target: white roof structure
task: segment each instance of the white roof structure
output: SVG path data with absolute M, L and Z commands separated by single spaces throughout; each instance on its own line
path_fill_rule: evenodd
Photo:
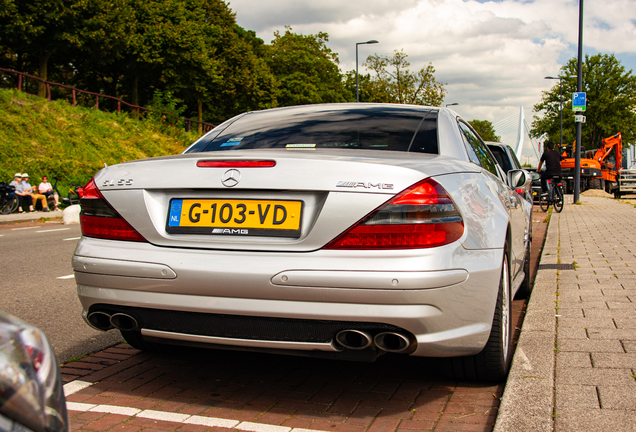
M 521 164 L 530 164 L 537 167 L 541 155 L 539 147 L 539 142 L 535 139 L 529 136 L 530 127 L 525 119 L 523 106 L 521 106 L 518 114 L 515 114 L 493 124 L 494 129 L 496 134 L 501 138 L 501 142 L 510 146 L 515 152 Z

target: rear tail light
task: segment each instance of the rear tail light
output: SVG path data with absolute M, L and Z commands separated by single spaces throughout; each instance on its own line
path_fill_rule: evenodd
M 523 188 L 518 188 L 514 190 L 520 195 L 524 195 L 525 193 L 525 189 Z
M 136 241 L 145 242 L 146 240 L 125 220 L 109 205 L 97 187 L 93 178 L 83 189 L 83 195 L 80 201 L 81 208 L 80 219 L 82 234 L 87 237 L 92 237 L 106 239 L 117 240 Z
M 444 188 L 438 183 L 431 179 L 427 179 L 407 189 L 394 198 L 377 209 L 325 246 L 325 249 L 410 249 L 435 247 L 449 244 L 461 238 L 465 229 L 461 216 L 454 203 Z

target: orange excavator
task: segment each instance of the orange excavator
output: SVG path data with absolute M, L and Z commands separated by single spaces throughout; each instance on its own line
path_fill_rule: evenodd
M 622 136 L 620 132 L 612 136 L 602 140 L 602 147 L 596 150 L 592 150 L 587 152 L 586 156 L 590 157 L 596 162 L 600 164 L 602 174 L 601 183 L 601 188 L 609 193 L 613 193 L 616 199 L 627 193 L 636 193 L 636 172 L 630 170 L 622 169 L 622 158 L 623 154 L 622 141 Z
M 580 173 L 580 191 L 582 192 L 588 189 L 600 189 L 602 173 L 600 163 L 594 159 L 589 157 L 583 158 L 583 154 L 580 160 L 581 175 Z M 562 157 L 561 164 L 564 184 L 566 187 L 566 193 L 572 193 L 574 189 L 575 158 L 576 141 L 572 145 L 566 144 L 561 144 Z

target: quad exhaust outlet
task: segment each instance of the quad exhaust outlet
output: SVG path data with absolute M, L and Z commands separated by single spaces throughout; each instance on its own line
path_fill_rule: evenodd
M 114 328 L 110 321 L 110 316 L 106 313 L 98 311 L 99 312 L 93 312 L 88 315 L 87 319 L 92 326 L 97 329 L 105 331 Z
M 372 344 L 373 340 L 372 336 L 365 332 L 357 330 L 344 330 L 339 332 L 336 336 L 336 341 L 341 345 L 346 348 L 354 350 L 360 350 L 364 349 L 368 347 Z
M 139 325 L 136 319 L 127 314 L 121 313 L 115 313 L 111 315 L 108 313 L 100 311 L 90 313 L 87 317 L 88 321 L 94 328 L 105 331 L 115 328 L 125 331 L 131 331 L 139 328 Z
M 336 341 L 345 348 L 353 350 L 361 350 L 374 345 L 381 350 L 388 352 L 399 353 L 407 351 L 412 344 L 412 339 L 402 333 L 394 332 L 382 332 L 374 336 L 364 331 L 349 329 L 338 332 L 336 336 Z
M 377 347 L 383 350 L 388 352 L 399 353 L 403 352 L 407 350 L 411 344 L 411 340 L 407 336 L 400 333 L 394 332 L 384 332 L 377 334 L 374 338 L 374 342 Z

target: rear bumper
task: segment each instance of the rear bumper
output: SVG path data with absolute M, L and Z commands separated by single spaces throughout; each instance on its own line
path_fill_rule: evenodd
M 126 313 L 136 318 L 143 337 L 206 344 L 272 350 L 343 351 L 334 339 L 338 329 L 360 329 L 374 335 L 387 329 L 408 335 L 413 343 L 408 351 L 411 355 L 442 357 L 472 355 L 482 350 L 489 336 L 496 302 L 503 253 L 501 249 L 466 250 L 458 243 L 430 250 L 402 251 L 317 251 L 309 253 L 260 253 L 160 248 L 146 243 L 133 244 L 123 252 L 120 242 L 84 238 L 80 242 L 73 259 L 79 297 L 86 315 L 98 310 L 113 313 Z M 314 334 L 303 329 L 325 325 L 327 335 L 304 340 L 295 334 Z M 286 331 L 287 327 L 300 329 L 290 337 Z M 237 322 L 243 323 L 247 330 L 235 331 Z M 183 316 L 194 317 L 189 322 Z

